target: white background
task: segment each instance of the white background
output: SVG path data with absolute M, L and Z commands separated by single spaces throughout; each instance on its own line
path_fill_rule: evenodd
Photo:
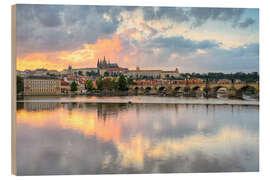
M 14 0 L 7 1 L 1 2 L 0 7 L 0 27 L 0 38 L 0 74 L 0 88 L 1 92 L 0 105 L 0 172 L 0 179 L 47 179 L 48 176 L 35 176 L 17 177 L 11 174 L 11 5 L 18 3 L 61 4 L 75 4 L 110 5 L 133 5 L 156 6 L 169 6 L 192 7 L 235 7 L 256 8 L 260 8 L 260 172 L 256 173 L 200 173 L 194 174 L 190 173 L 186 174 L 161 174 L 139 175 L 98 175 L 68 176 L 49 176 L 49 179 L 56 179 L 60 178 L 71 179 L 103 179 L 109 179 L 126 180 L 127 178 L 130 180 L 141 178 L 156 179 L 154 180 L 165 179 L 207 179 L 217 179 L 221 180 L 226 179 L 243 179 L 247 180 L 252 179 L 270 179 L 270 168 L 269 159 L 270 150 L 269 146 L 270 138 L 269 134 L 270 130 L 270 117 L 268 112 L 270 112 L 269 99 L 270 94 L 269 77 L 270 71 L 269 54 L 270 50 L 269 41 L 270 27 L 269 29 L 270 19 L 270 6 L 267 0 L 179 0 L 179 2 L 171 0 L 148 0 L 143 0 L 144 3 L 138 0 L 72 0 L 27 0 L 18 1 Z

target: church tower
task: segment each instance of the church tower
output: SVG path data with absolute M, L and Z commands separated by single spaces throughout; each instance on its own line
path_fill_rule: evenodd
M 105 56 L 104 55 L 103 64 L 107 64 Z
M 97 67 L 98 75 L 100 72 L 100 66 L 101 62 L 99 58 L 98 57 Z

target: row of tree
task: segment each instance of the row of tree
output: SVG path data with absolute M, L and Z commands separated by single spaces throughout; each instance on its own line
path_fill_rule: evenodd
M 133 79 L 129 78 L 126 78 L 124 75 L 120 75 L 120 77 L 116 79 L 117 78 L 108 78 L 102 79 L 101 77 L 96 80 L 96 85 L 98 90 L 117 90 L 124 91 L 128 90 L 128 85 L 134 85 Z M 90 89 L 86 87 L 87 91 L 88 90 Z
M 189 78 L 196 78 L 213 80 L 228 79 L 240 79 L 241 81 L 254 82 L 259 81 L 259 76 L 258 72 L 246 73 L 241 72 L 231 73 L 213 72 L 205 73 L 201 73 L 203 74 L 192 72 L 194 73 L 182 73 L 180 77 L 175 77 L 167 75 L 165 79 L 172 80 L 181 80 Z M 131 77 L 132 79 L 141 80 L 147 80 L 160 79 L 160 77 L 146 76 L 136 75 L 138 76 Z M 90 77 L 98 77 L 99 75 L 99 73 L 95 72 L 87 72 L 86 75 Z M 110 74 L 109 72 L 105 72 L 104 75 L 106 77 L 110 76 L 114 77 L 118 77 L 121 76 L 117 73 L 114 73 Z M 75 72 L 76 75 L 83 75 L 82 71 L 78 71 L 80 72 Z
M 96 80 L 96 88 L 94 87 L 93 82 L 92 80 L 87 80 L 86 85 L 85 83 L 85 88 L 88 92 L 94 90 L 117 90 L 124 91 L 128 90 L 128 85 L 134 85 L 133 79 L 129 78 L 125 78 L 125 76 L 121 75 L 120 76 L 118 79 L 114 78 L 104 78 L 106 79 L 101 78 L 101 77 Z M 78 90 L 77 83 L 74 81 L 73 81 L 70 86 L 71 91 L 76 91 Z
M 24 87 L 23 78 L 19 76 L 17 76 L 16 79 L 16 83 L 17 89 L 16 87 L 17 94 L 24 91 Z
M 259 76 L 258 72 L 246 73 L 240 72 L 232 73 L 228 74 L 220 72 L 219 73 L 211 72 L 210 73 L 206 73 L 202 74 L 198 73 L 185 73 L 181 74 L 182 77 L 186 79 L 186 78 L 190 78 L 190 79 L 194 78 L 207 79 L 212 80 L 229 79 L 240 79 L 242 81 L 250 82 L 254 82 L 259 81 Z

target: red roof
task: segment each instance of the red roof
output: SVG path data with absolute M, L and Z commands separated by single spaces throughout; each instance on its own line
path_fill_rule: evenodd
M 132 72 L 161 72 L 163 70 L 129 70 Z
M 76 80 L 76 77 L 68 77 L 67 80 Z
M 61 82 L 61 86 L 69 86 L 69 82 L 68 84 L 67 82 L 62 80 Z
M 50 70 L 47 72 L 58 73 L 58 71 L 56 70 Z
M 111 71 L 121 71 L 128 70 L 128 68 L 107 68 L 104 70 Z
M 162 71 L 162 73 L 177 73 L 177 71 Z

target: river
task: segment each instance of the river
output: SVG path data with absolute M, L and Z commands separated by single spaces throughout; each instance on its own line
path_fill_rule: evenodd
M 259 171 L 259 102 L 255 100 L 247 101 L 240 100 L 164 97 L 142 96 L 124 96 L 122 97 L 27 97 L 17 101 L 16 137 L 17 141 L 17 169 L 18 175 L 76 174 L 146 173 L 227 172 Z

